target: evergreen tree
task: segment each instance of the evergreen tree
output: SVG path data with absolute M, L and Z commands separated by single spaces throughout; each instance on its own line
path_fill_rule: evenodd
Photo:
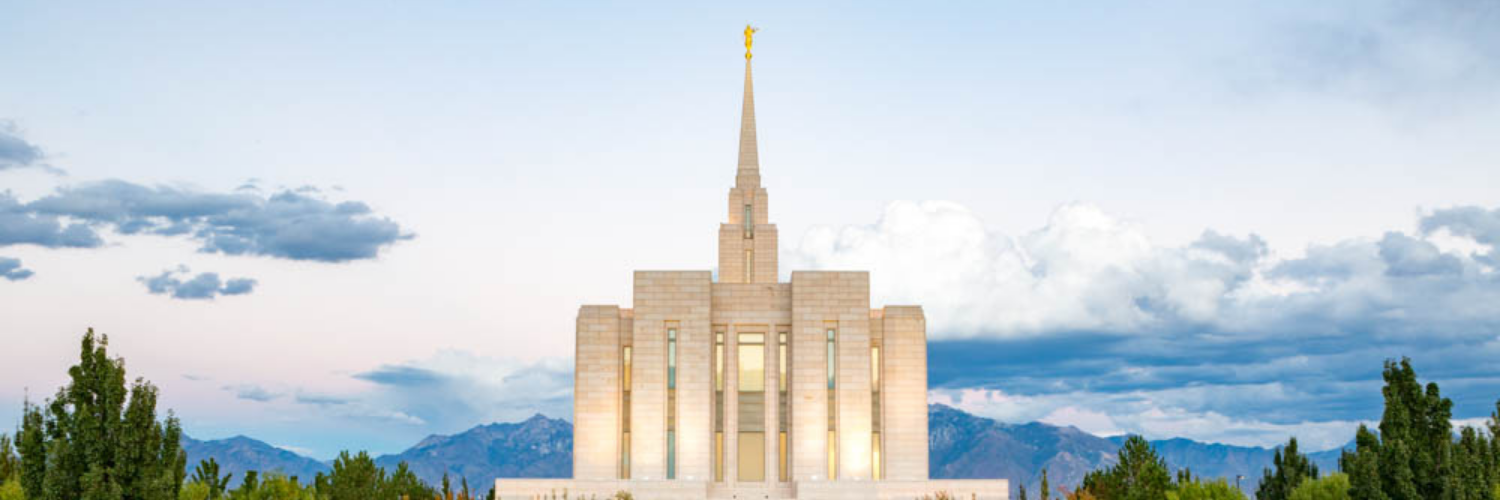
M 69 382 L 42 408 L 26 404 L 22 432 L 22 482 L 28 496 L 34 500 L 176 500 L 180 486 L 184 456 L 180 446 L 180 426 L 170 413 L 165 423 L 156 421 L 155 408 L 158 390 L 140 378 L 127 391 L 124 360 L 108 357 L 108 336 L 96 336 L 91 328 L 82 339 L 79 363 L 69 369 Z
M 1381 452 L 1381 444 L 1378 437 L 1365 426 L 1361 424 L 1356 433 L 1356 450 L 1352 452 L 1345 452 L 1340 459 L 1340 468 L 1348 474 L 1350 483 L 1349 496 L 1352 500 L 1389 500 L 1389 496 L 1384 493 L 1381 481 L 1379 459 Z
M 227 491 L 227 486 L 233 474 L 229 472 L 219 477 L 220 466 L 212 456 L 206 460 L 202 460 L 196 468 L 192 477 L 192 482 L 202 484 L 208 489 L 208 499 L 213 500 L 221 498 Z
M 1026 489 L 1024 484 L 1018 485 L 1018 489 L 1017 500 L 1028 500 Z
M 18 480 L 20 469 L 19 459 L 15 455 L 11 437 L 3 433 L 0 433 L 0 484 L 4 484 L 10 481 Z
M 420 480 L 410 469 L 406 462 L 402 462 L 397 465 L 396 470 L 392 473 L 384 488 L 388 496 L 395 498 L 404 497 L 414 500 L 431 498 L 435 495 L 435 491 Z
M 27 496 L 34 499 L 42 499 L 47 455 L 44 431 L 44 420 L 40 408 L 31 404 L 28 400 L 23 403 L 22 427 L 17 436 L 17 449 L 21 456 L 20 477 L 22 489 Z
M 328 475 L 328 489 L 326 495 L 320 487 L 319 494 L 330 500 L 361 500 L 373 498 L 391 498 L 380 494 L 385 482 L 384 471 L 375 465 L 373 461 L 366 452 L 362 451 L 352 457 L 347 451 L 342 451 L 332 464 L 332 470 Z
M 1171 486 L 1171 476 L 1164 460 L 1159 456 L 1145 439 L 1139 436 L 1129 436 L 1120 450 L 1118 464 L 1108 469 L 1093 471 L 1086 475 L 1080 488 L 1080 492 L 1086 492 L 1101 500 L 1162 500 Z
M 1050 493 L 1049 490 L 1048 471 L 1046 467 L 1042 470 L 1040 486 L 1039 500 L 1049 500 Z
M 1318 469 L 1305 455 L 1299 453 L 1296 438 L 1292 437 L 1286 446 L 1277 450 L 1273 457 L 1273 468 L 1264 469 L 1263 476 L 1256 494 L 1257 500 L 1287 500 L 1294 489 L 1305 480 L 1318 478 Z
M 1466 426 L 1462 429 L 1459 441 L 1453 444 L 1449 461 L 1450 465 L 1444 500 L 1490 500 L 1492 485 L 1488 478 L 1487 462 L 1490 450 L 1490 442 L 1475 428 Z

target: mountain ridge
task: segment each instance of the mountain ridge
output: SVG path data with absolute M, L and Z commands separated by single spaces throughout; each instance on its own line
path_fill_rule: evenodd
M 1011 424 L 973 415 L 955 408 L 937 404 L 929 406 L 930 476 L 935 479 L 966 478 L 985 479 L 1000 478 L 1012 480 L 1012 490 L 1024 483 L 1029 491 L 1038 491 L 1041 468 L 1048 468 L 1051 485 L 1076 485 L 1087 472 L 1116 463 L 1116 453 L 1125 436 L 1101 437 L 1071 426 L 1059 426 L 1038 422 Z M 549 418 L 539 413 L 521 422 L 483 424 L 452 435 L 431 434 L 400 453 L 380 455 L 374 461 L 390 471 L 403 461 L 422 479 L 436 485 L 445 472 L 454 480 L 467 477 L 472 485 L 481 485 L 497 478 L 529 477 L 559 478 L 572 476 L 572 424 L 566 420 Z M 189 453 L 189 472 L 201 460 L 213 455 L 225 472 L 235 472 L 232 483 L 237 485 L 245 470 L 280 471 L 309 483 L 318 472 L 328 472 L 330 464 L 241 435 L 218 440 L 198 441 L 184 436 L 184 448 Z M 1245 491 L 1253 491 L 1260 478 L 1262 469 L 1270 466 L 1275 449 L 1200 442 L 1182 438 L 1150 441 L 1172 469 L 1187 467 L 1202 477 L 1222 477 L 1233 483 L 1238 475 Z M 1335 471 L 1341 448 L 1307 454 L 1324 471 Z

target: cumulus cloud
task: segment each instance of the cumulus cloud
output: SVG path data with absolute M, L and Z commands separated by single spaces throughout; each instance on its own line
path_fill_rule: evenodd
M 1019 396 L 996 390 L 936 390 L 930 396 L 931 402 L 944 404 L 979 415 L 1010 421 L 1037 421 L 1060 426 L 1072 426 L 1089 433 L 1101 436 L 1136 434 L 1152 439 L 1182 438 L 1235 445 L 1270 447 L 1285 443 L 1287 436 L 1295 435 L 1310 450 L 1336 449 L 1348 443 L 1361 423 L 1373 424 L 1369 421 L 1324 420 L 1289 423 L 1273 423 L 1251 417 L 1236 417 L 1210 410 L 1194 411 L 1171 406 L 1142 393 L 1071 393 L 1030 396 Z M 1168 401 L 1190 395 L 1167 394 Z
M 14 122 L 6 121 L 0 121 L 0 171 L 29 167 L 41 169 L 60 174 L 62 171 L 45 163 L 45 155 L 39 147 L 27 141 L 20 136 L 20 131 Z
M 1470 207 L 1437 210 L 1419 217 L 1416 230 L 1311 246 L 1294 258 L 1278 257 L 1258 235 L 1229 235 L 1210 230 L 1185 245 L 1159 245 L 1139 225 L 1084 203 L 1060 206 L 1041 228 L 1014 237 L 993 231 L 964 207 L 945 202 L 896 202 L 872 225 L 814 228 L 784 259 L 797 267 L 872 270 L 872 298 L 879 304 L 924 304 L 929 327 L 930 382 L 936 390 L 999 390 L 1011 397 L 1078 395 L 1072 402 L 1044 405 L 1010 421 L 1036 420 L 1069 406 L 1107 413 L 1116 429 L 1141 433 L 1160 423 L 1219 422 L 1218 441 L 1271 445 L 1277 432 L 1331 432 L 1325 422 L 1351 423 L 1380 417 L 1380 364 L 1387 359 L 1410 355 L 1423 377 L 1439 381 L 1460 418 L 1488 415 L 1500 384 L 1500 282 L 1493 259 L 1500 236 L 1500 211 Z M 1106 396 L 1123 398 L 1118 406 L 1090 406 Z M 1327 442 L 1342 445 L 1347 435 Z
M 257 283 L 255 279 L 243 278 L 234 278 L 223 282 L 217 273 L 207 272 L 190 277 L 190 270 L 185 266 L 180 266 L 176 269 L 165 270 L 159 275 L 138 277 L 137 280 L 145 285 L 149 293 L 154 294 L 170 295 L 172 298 L 188 300 L 206 300 L 221 296 L 242 295 L 252 292 Z
M 10 281 L 19 281 L 29 278 L 34 274 L 31 270 L 22 268 L 22 264 L 20 260 L 15 258 L 0 257 L 0 277 Z
M 389 219 L 375 215 L 368 205 L 357 201 L 332 202 L 313 190 L 286 190 L 264 197 L 249 189 L 226 193 L 213 193 L 162 186 L 150 187 L 119 180 L 108 180 L 58 188 L 55 193 L 22 205 L 7 193 L 0 197 L 0 244 L 31 243 L 51 247 L 67 246 L 94 247 L 103 244 L 94 228 L 108 227 L 122 234 L 145 234 L 187 238 L 200 242 L 199 252 L 233 255 L 255 255 L 294 260 L 338 262 L 375 258 L 381 249 L 414 236 Z M 72 222 L 65 227 L 60 223 L 61 218 Z

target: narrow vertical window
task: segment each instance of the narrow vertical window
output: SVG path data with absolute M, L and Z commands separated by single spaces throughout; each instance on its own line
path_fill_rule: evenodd
M 744 266 L 744 282 L 749 283 L 753 282 L 754 265 L 753 250 L 745 249 Z
M 872 406 L 871 410 L 872 422 L 872 452 L 871 456 L 872 464 L 872 480 L 882 480 L 882 455 L 881 436 L 883 428 L 883 417 L 881 395 L 881 373 L 883 368 L 881 362 L 881 349 L 878 344 L 871 346 L 871 378 Z
M 676 445 L 675 437 L 677 414 L 676 386 L 677 364 L 677 328 L 669 327 L 667 331 L 667 365 L 668 371 L 667 390 L 667 421 L 666 444 L 667 457 L 666 479 L 675 479 L 676 465 Z
M 620 475 L 621 479 L 629 479 L 631 466 L 630 461 L 631 435 L 630 434 L 631 422 L 630 418 L 631 414 L 632 352 L 631 346 L 623 346 L 621 356 L 622 375 L 621 400 Z
M 837 389 L 836 385 L 837 375 L 837 346 L 836 342 L 837 332 L 836 328 L 826 328 L 826 354 L 828 417 L 828 440 L 827 444 L 828 464 L 828 476 L 830 480 L 837 479 L 838 450 L 837 433 Z
M 790 401 L 788 391 L 789 384 L 788 377 L 789 356 L 788 333 L 784 330 L 778 333 L 778 350 L 777 354 L 778 374 L 778 452 L 778 481 L 783 482 L 788 482 L 789 464 L 788 430 L 790 426 Z
M 725 332 L 721 329 L 716 329 L 713 357 L 714 367 L 714 426 L 715 430 L 714 445 L 714 482 L 723 482 L 724 464 L 724 430 L 725 414 L 724 410 L 725 358 Z
M 744 231 L 744 236 L 747 240 L 753 238 L 754 234 L 753 208 L 751 204 L 745 204 L 744 207 L 743 221 Z

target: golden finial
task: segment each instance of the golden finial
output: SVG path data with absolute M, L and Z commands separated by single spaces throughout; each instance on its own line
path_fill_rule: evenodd
M 751 51 L 753 34 L 760 30 L 748 24 L 747 25 L 744 32 L 746 51 L 746 59 L 749 60 L 752 56 Z

